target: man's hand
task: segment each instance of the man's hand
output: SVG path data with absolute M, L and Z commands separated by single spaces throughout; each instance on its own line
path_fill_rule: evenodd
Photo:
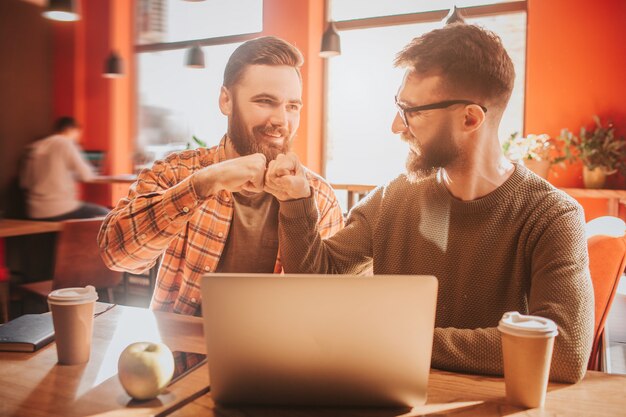
M 309 197 L 311 193 L 309 183 L 306 177 L 304 170 L 295 153 L 289 152 L 285 154 L 279 154 L 276 159 L 270 162 L 265 175 L 265 191 L 274 195 L 278 200 L 282 201 Z
M 250 155 L 231 159 L 215 164 L 208 166 L 197 172 L 192 177 L 192 184 L 197 194 L 202 198 L 217 194 L 221 190 L 226 190 L 232 192 L 239 192 L 243 190 L 250 192 L 258 193 L 264 190 L 264 177 L 266 169 L 266 159 L 264 155 L 260 153 Z

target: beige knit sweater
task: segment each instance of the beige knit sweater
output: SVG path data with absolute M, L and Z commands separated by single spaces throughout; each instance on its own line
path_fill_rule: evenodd
M 516 166 L 516 170 L 504 184 L 485 197 L 467 202 L 456 200 L 434 176 L 412 184 L 402 175 L 384 187 L 379 187 L 351 211 L 345 228 L 327 240 L 321 240 L 315 228 L 317 213 L 313 198 L 281 202 L 279 232 L 285 272 L 344 274 L 369 272 L 373 266 L 373 274 L 428 274 L 438 277 L 439 289 L 432 361 L 432 367 L 452 371 L 502 375 L 501 341 L 496 325 L 504 312 L 515 311 L 549 318 L 557 322 L 559 333 L 556 339 L 550 378 L 557 381 L 575 382 L 584 376 L 593 337 L 593 292 L 589 272 L 582 208 L 571 198 L 521 166 Z

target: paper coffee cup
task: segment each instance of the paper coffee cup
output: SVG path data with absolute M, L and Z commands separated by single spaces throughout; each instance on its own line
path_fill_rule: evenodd
M 516 405 L 533 408 L 544 406 L 550 370 L 554 339 L 558 333 L 556 324 L 551 320 L 543 317 L 523 315 L 517 312 L 508 312 L 503 315 L 498 327 L 501 334 L 506 395 L 509 402 Z
M 52 314 L 58 358 L 58 363 L 67 365 L 84 363 L 89 360 L 91 347 L 95 302 L 98 298 L 96 290 L 92 285 L 87 287 L 68 288 L 55 290 L 48 295 L 48 304 Z

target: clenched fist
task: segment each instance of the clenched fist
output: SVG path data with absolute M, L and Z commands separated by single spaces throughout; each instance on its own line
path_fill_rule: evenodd
M 276 159 L 270 162 L 265 175 L 265 183 L 264 190 L 274 195 L 277 199 L 282 201 L 309 197 L 311 192 L 309 184 L 304 169 L 300 163 L 295 153 L 289 152 L 285 154 L 279 154 Z
M 232 192 L 236 192 L 245 191 L 257 193 L 263 191 L 264 187 L 264 178 L 266 170 L 266 157 L 261 153 L 254 154 L 227 160 L 219 163 L 208 166 L 197 172 L 192 177 L 192 184 L 197 194 L 202 197 L 207 197 L 215 194 L 221 190 L 226 190 Z

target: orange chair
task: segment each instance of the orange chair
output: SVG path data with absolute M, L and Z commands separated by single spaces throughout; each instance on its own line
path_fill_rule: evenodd
M 623 220 L 615 217 L 608 216 L 595 219 L 587 223 L 586 230 L 588 248 L 589 254 L 590 272 L 594 290 L 595 300 L 595 322 L 593 346 L 588 366 L 589 370 L 605 370 L 607 365 L 604 360 L 604 350 L 608 348 L 605 338 L 605 324 L 620 280 L 626 267 L 626 226 Z
M 121 282 L 122 274 L 107 268 L 101 258 L 97 241 L 97 235 L 103 220 L 102 218 L 64 220 L 57 238 L 54 271 L 52 280 L 36 282 L 20 285 L 20 289 L 27 294 L 32 294 L 40 298 L 46 299 L 48 294 L 54 289 L 72 287 L 80 287 L 91 285 L 97 289 L 106 291 L 108 302 L 114 302 L 113 289 Z

